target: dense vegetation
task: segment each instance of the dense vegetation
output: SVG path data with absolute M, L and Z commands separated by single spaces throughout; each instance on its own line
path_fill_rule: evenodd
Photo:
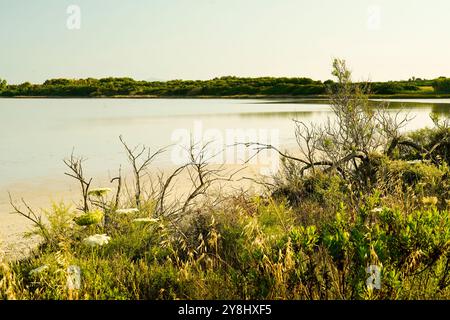
M 307 78 L 275 78 L 271 77 L 251 78 L 242 78 L 229 76 L 203 81 L 179 80 L 150 82 L 146 81 L 137 81 L 130 78 L 111 78 L 95 79 L 91 78 L 83 79 L 50 79 L 41 84 L 33 84 L 26 82 L 19 85 L 7 85 L 5 81 L 0 81 L 0 95 L 5 97 L 24 96 L 78 97 L 142 96 L 170 97 L 211 96 L 311 96 L 326 95 L 328 87 L 336 85 L 331 79 L 324 82 L 314 80 Z M 370 83 L 370 92 L 375 95 L 429 95 L 450 93 L 449 88 L 450 79 L 440 78 L 434 81 L 412 78 L 406 81 L 374 82 Z
M 450 299 L 450 128 L 448 120 L 432 116 L 436 127 L 405 134 L 399 130 L 406 121 L 382 108 L 373 111 L 361 87 L 353 83 L 343 61 L 335 60 L 333 73 L 339 81 L 330 93 L 336 122 L 313 127 L 297 122 L 296 135 L 302 157 L 293 156 L 276 149 L 282 158 L 282 169 L 269 181 L 259 181 L 267 188 L 256 195 L 242 192 L 212 196 L 208 189 L 217 180 L 217 170 L 209 168 L 203 157 L 192 156 L 190 162 L 176 170 L 168 178 L 160 177 L 151 189 L 144 193 L 142 181 L 143 173 L 157 152 L 146 157 L 146 149 L 130 148 L 123 142 L 135 174 L 135 188 L 121 188 L 121 176 L 113 181 L 118 183 L 115 194 L 109 189 L 90 189 L 91 180 L 83 176 L 82 160 L 73 156 L 66 160 L 70 175 L 81 183 L 82 201 L 78 210 L 58 203 L 45 213 L 48 223 L 43 220 L 29 208 L 24 211 L 16 205 L 14 210 L 35 222 L 35 233 L 42 237 L 43 243 L 30 258 L 14 263 L 0 263 L 0 298 L 39 299 L 337 299 Z M 185 199 L 172 202 L 164 194 L 182 170 L 189 170 L 194 189 Z M 80 289 L 67 289 L 68 266 L 78 266 L 82 272 Z M 376 288 L 367 283 L 369 266 L 379 268 L 382 287 Z
M 436 92 L 443 93 L 450 93 L 450 78 L 441 77 L 433 81 L 433 87 Z

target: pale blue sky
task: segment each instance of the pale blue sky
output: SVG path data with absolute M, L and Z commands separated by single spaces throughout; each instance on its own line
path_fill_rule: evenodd
M 355 78 L 376 80 L 407 79 L 412 76 L 431 78 L 443 75 L 450 76 L 450 0 L 419 0 L 340 0 L 307 0 L 83 0 L 0 0 L 0 77 L 11 83 L 38 82 L 57 77 L 75 78 L 117 76 L 128 76 L 139 79 L 205 79 L 226 75 L 249 76 L 304 76 L 325 80 L 329 78 L 332 57 L 344 57 L 354 71 Z M 81 9 L 81 30 L 67 30 L 67 6 L 76 3 Z

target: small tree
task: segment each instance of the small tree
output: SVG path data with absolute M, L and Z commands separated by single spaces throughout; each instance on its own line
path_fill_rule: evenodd
M 352 83 L 351 74 L 344 60 L 336 59 L 333 62 L 333 69 L 332 73 L 336 78 L 336 82 L 328 82 L 327 88 L 333 117 L 329 117 L 324 125 L 314 125 L 295 120 L 296 128 L 295 133 L 301 156 L 294 157 L 270 145 L 262 145 L 258 143 L 251 143 L 246 145 L 257 145 L 260 151 L 266 149 L 273 149 L 280 154 L 287 172 L 293 172 L 302 176 L 308 171 L 322 170 L 327 172 L 335 170 L 345 179 L 363 185 L 367 184 L 370 177 L 367 173 L 371 171 L 372 157 L 381 154 L 392 154 L 392 150 L 399 144 L 405 143 L 399 130 L 408 122 L 408 117 L 396 113 L 388 112 L 388 103 L 379 103 L 375 109 L 369 101 L 369 83 Z
M 4 90 L 6 88 L 7 84 L 6 80 L 0 78 L 0 92 Z
M 435 80 L 434 80 L 432 85 L 434 90 L 439 93 L 450 93 L 450 78 L 449 78 L 442 77 Z
M 332 73 L 337 79 L 336 83 L 328 87 L 331 108 L 333 112 L 333 117 L 328 119 L 323 126 L 313 126 L 300 122 L 296 122 L 296 135 L 298 144 L 303 155 L 302 159 L 306 159 L 308 163 L 302 168 L 301 172 L 319 167 L 329 170 L 337 170 L 344 178 L 353 177 L 357 182 L 366 183 L 365 173 L 361 172 L 363 167 L 365 172 L 370 163 L 371 157 L 377 153 L 386 153 L 394 140 L 400 140 L 400 129 L 408 121 L 407 117 L 400 117 L 399 113 L 393 114 L 387 111 L 388 103 L 382 103 L 374 109 L 370 103 L 368 96 L 370 89 L 368 83 L 357 84 L 352 82 L 351 73 L 344 60 L 337 59 L 333 60 L 333 69 Z

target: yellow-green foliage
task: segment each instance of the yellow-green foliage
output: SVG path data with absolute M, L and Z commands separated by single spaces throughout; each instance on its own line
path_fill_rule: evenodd
M 443 162 L 450 163 L 450 126 L 446 125 L 439 125 L 440 120 L 438 116 L 434 114 L 431 118 L 438 124 L 438 128 L 425 128 L 414 131 L 408 134 L 408 137 L 414 142 L 431 152 L 426 157 L 432 159 L 437 162 Z M 400 148 L 400 156 L 404 159 L 410 160 L 411 159 L 421 159 L 424 155 L 413 148 L 405 147 Z
M 379 182 L 382 182 L 386 192 L 393 194 L 398 194 L 400 189 L 411 194 L 409 196 L 411 199 L 415 196 L 419 197 L 437 195 L 443 201 L 450 196 L 450 183 L 449 176 L 450 172 L 446 163 L 438 167 L 428 163 L 416 162 L 410 163 L 403 161 L 397 160 L 387 162 L 383 167 L 379 168 L 377 174 Z
M 160 223 L 137 225 L 123 219 L 114 220 L 115 227 L 109 230 L 112 240 L 106 245 L 95 247 L 84 246 L 81 239 L 93 231 L 80 228 L 71 233 L 56 246 L 18 264 L 4 265 L 0 270 L 0 297 L 26 299 L 299 299 L 393 299 L 450 298 L 448 259 L 450 247 L 450 216 L 447 210 L 439 210 L 432 204 L 423 206 L 409 213 L 387 207 L 372 207 L 381 201 L 377 192 L 355 211 L 342 203 L 337 209 L 334 219 L 320 225 L 305 225 L 297 220 L 297 214 L 283 202 L 279 203 L 269 198 L 232 198 L 225 201 L 221 207 L 207 207 L 192 217 L 189 224 L 176 228 L 162 219 Z M 81 289 L 75 292 L 66 289 L 67 269 L 71 264 L 81 267 L 82 283 Z M 366 268 L 370 265 L 380 266 L 382 274 L 382 286 L 380 290 L 366 289 Z
M 100 223 L 104 217 L 104 213 L 100 210 L 95 210 L 83 214 L 74 218 L 74 221 L 80 226 L 86 226 Z
M 420 162 L 416 163 L 410 163 L 403 161 L 392 161 L 387 164 L 386 172 L 382 173 L 399 179 L 404 183 L 410 185 L 419 183 L 425 183 L 431 186 L 435 186 L 440 180 L 444 174 L 444 172 L 438 168 L 436 166 Z

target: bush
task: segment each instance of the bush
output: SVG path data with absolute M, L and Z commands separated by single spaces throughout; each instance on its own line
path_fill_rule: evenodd
M 411 163 L 405 161 L 397 160 L 388 162 L 386 168 L 379 173 L 385 177 L 389 177 L 394 180 L 399 180 L 403 185 L 408 186 L 415 186 L 420 183 L 432 188 L 436 188 L 439 184 L 445 174 L 446 173 L 435 166 L 421 162 L 415 162 Z
M 450 91 L 450 78 L 441 77 L 433 81 L 432 85 L 435 91 L 441 93 L 449 93 Z
M 430 150 L 430 153 L 426 157 L 436 162 L 445 162 L 450 165 L 450 127 L 445 126 L 434 128 L 425 128 L 409 133 L 408 137 L 417 144 L 423 146 L 426 150 Z M 402 158 L 410 160 L 411 159 L 420 159 L 424 156 L 420 152 L 412 148 L 403 147 L 400 154 Z

